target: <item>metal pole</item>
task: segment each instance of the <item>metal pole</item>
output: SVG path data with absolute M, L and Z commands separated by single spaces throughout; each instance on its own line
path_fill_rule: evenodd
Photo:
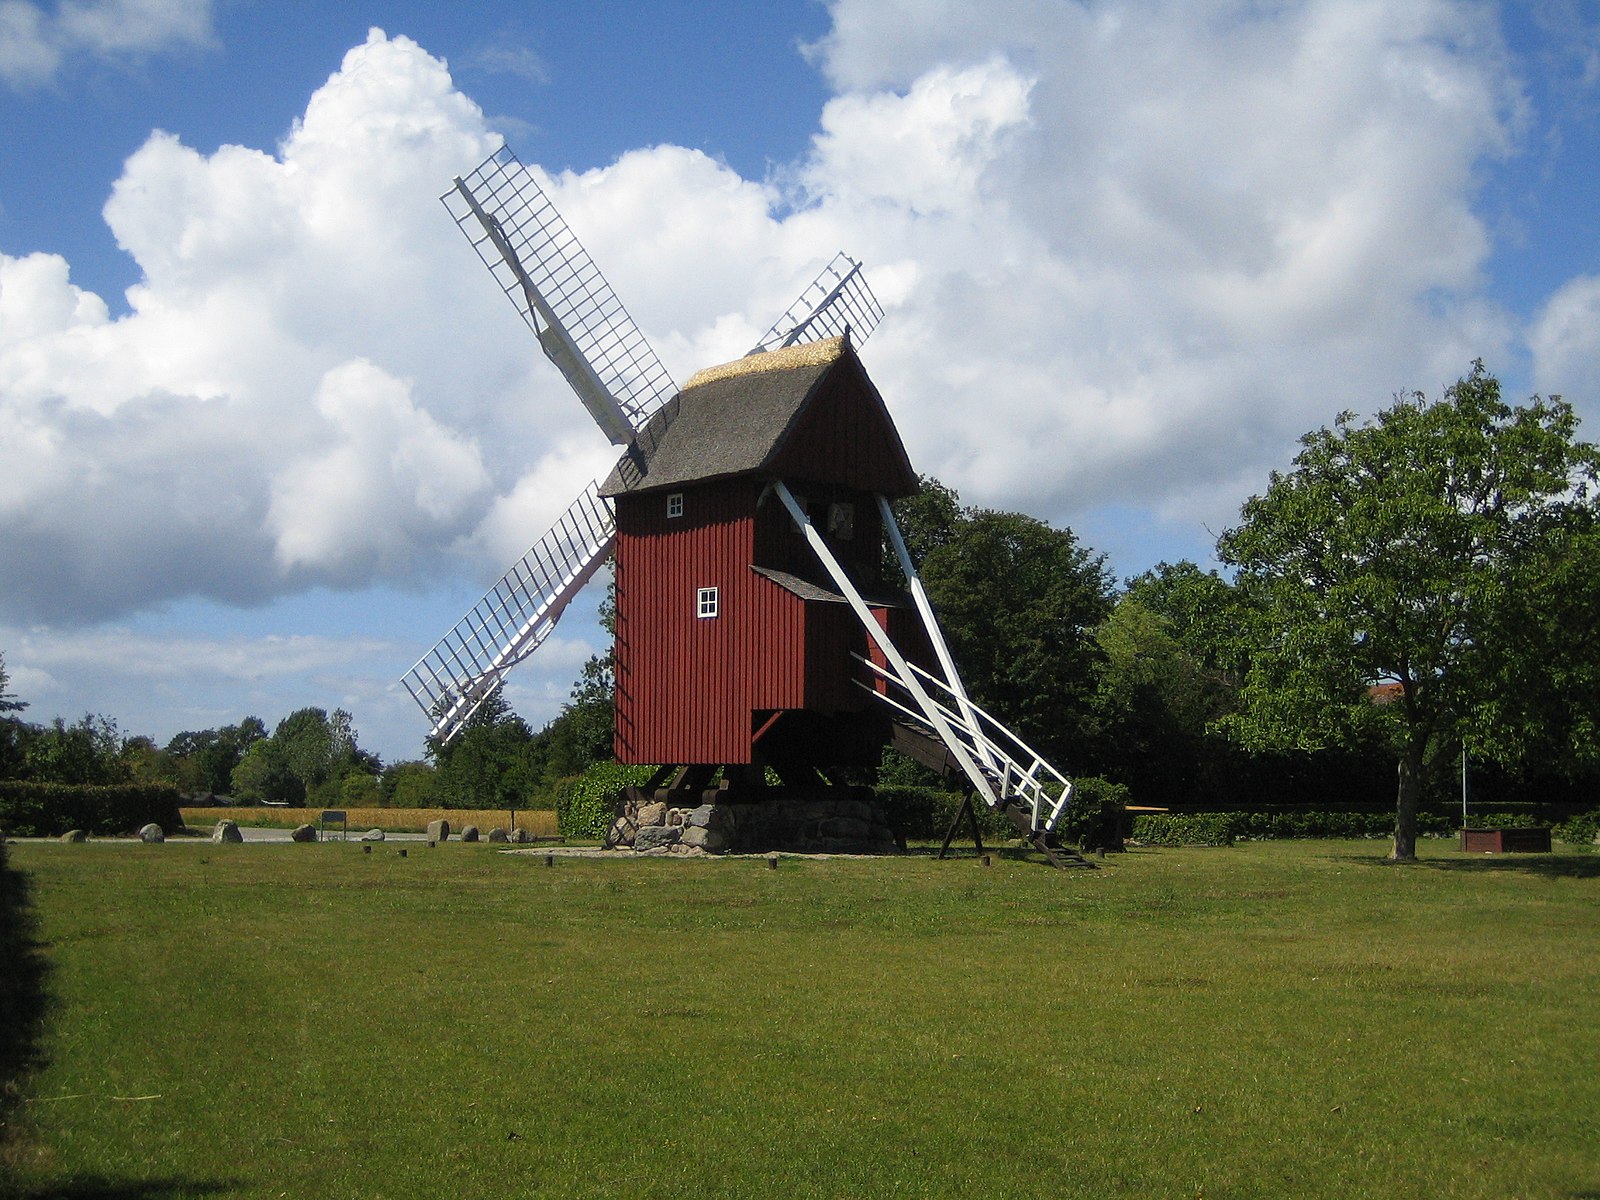
M 1467 751 L 1463 745 L 1461 764 L 1462 810 L 1462 827 L 1467 828 L 1468 782 Z

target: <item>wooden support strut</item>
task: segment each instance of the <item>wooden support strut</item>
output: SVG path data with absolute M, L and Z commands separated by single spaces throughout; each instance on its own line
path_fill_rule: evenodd
M 946 720 L 932 700 L 899 650 L 874 618 L 862 596 L 785 484 L 780 479 L 772 484 L 773 489 L 829 575 L 861 622 L 870 639 L 878 646 L 903 687 L 909 692 L 925 720 L 948 747 L 975 789 L 982 793 L 989 807 L 998 807 L 1001 801 L 966 749 L 955 736 Z
M 964 793 L 962 805 L 955 815 L 945 835 L 937 858 L 941 860 L 946 857 L 963 817 L 969 821 L 972 837 L 978 854 L 984 854 L 984 848 L 973 802 L 973 793 L 970 789 Z

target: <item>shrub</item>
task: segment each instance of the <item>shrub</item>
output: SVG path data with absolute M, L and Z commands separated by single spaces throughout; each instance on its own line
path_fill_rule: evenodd
M 609 762 L 592 764 L 582 775 L 561 780 L 554 791 L 558 833 L 565 838 L 580 840 L 602 840 L 614 815 L 618 791 L 624 787 L 644 785 L 655 770 L 653 766 L 630 766 Z
M 1588 813 L 1575 816 L 1555 826 L 1552 834 L 1562 842 L 1573 845 L 1592 845 L 1600 835 L 1600 808 Z
M 1057 832 L 1061 840 L 1089 849 L 1120 847 L 1121 842 L 1117 826 L 1123 819 L 1123 810 L 1129 800 L 1129 788 L 1125 785 L 1091 775 L 1073 782 L 1073 793 L 1063 820 L 1057 824 Z
M 1238 814 L 1177 814 L 1146 813 L 1135 815 L 1132 825 L 1132 839 L 1145 844 L 1170 846 L 1187 845 L 1207 846 L 1232 844 L 1234 840 L 1234 819 Z
M 875 797 L 890 827 L 898 836 L 907 840 L 942 840 L 960 810 L 963 798 L 962 794 L 935 787 L 905 786 L 888 786 L 875 789 Z M 994 840 L 999 840 L 1015 835 L 1010 823 L 1002 814 L 974 801 L 981 836 Z M 970 836 L 970 830 L 964 825 L 956 831 L 957 840 Z
M 180 797 L 176 788 L 164 785 L 122 785 L 100 786 L 44 783 L 29 781 L 0 781 L 0 827 L 13 836 L 55 836 L 75 828 L 102 835 L 129 834 L 152 822 L 171 834 L 184 826 L 179 810 Z

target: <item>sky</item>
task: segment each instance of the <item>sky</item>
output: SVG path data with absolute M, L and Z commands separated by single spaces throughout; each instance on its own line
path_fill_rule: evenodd
M 1209 565 L 1216 538 L 1311 430 L 1418 389 L 1433 397 L 1481 358 L 1513 398 L 1561 393 L 1600 438 L 1600 5 L 1585 0 L 771 0 L 759 12 L 737 3 L 261 3 L 250 0 L 0 0 L 0 653 L 30 720 L 97 712 L 156 739 L 313 705 L 352 711 L 362 744 L 390 761 L 420 756 L 426 721 L 396 682 L 613 457 L 437 200 L 503 140 L 541 173 L 551 196 L 677 380 L 742 353 L 840 248 L 861 259 L 887 315 L 861 353 L 917 465 L 976 505 L 1020 510 L 1072 530 L 1121 578 L 1184 557 Z M 554 716 L 601 637 L 590 594 L 508 686 L 508 699 L 536 727 Z

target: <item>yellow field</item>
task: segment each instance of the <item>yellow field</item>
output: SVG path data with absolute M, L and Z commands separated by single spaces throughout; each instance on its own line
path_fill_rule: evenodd
M 346 810 L 350 832 L 357 833 L 375 828 L 391 831 L 423 832 L 430 821 L 441 819 L 449 821 L 453 835 L 469 824 L 476 825 L 485 837 L 492 827 L 512 828 L 509 810 L 422 809 L 396 808 L 351 808 Z M 180 809 L 185 825 L 193 829 L 208 830 L 222 819 L 231 819 L 242 825 L 290 828 L 303 824 L 317 825 L 323 810 L 318 808 L 284 808 L 268 806 L 187 808 Z M 557 837 L 556 813 L 549 810 L 517 810 L 515 828 L 528 830 L 535 837 Z

